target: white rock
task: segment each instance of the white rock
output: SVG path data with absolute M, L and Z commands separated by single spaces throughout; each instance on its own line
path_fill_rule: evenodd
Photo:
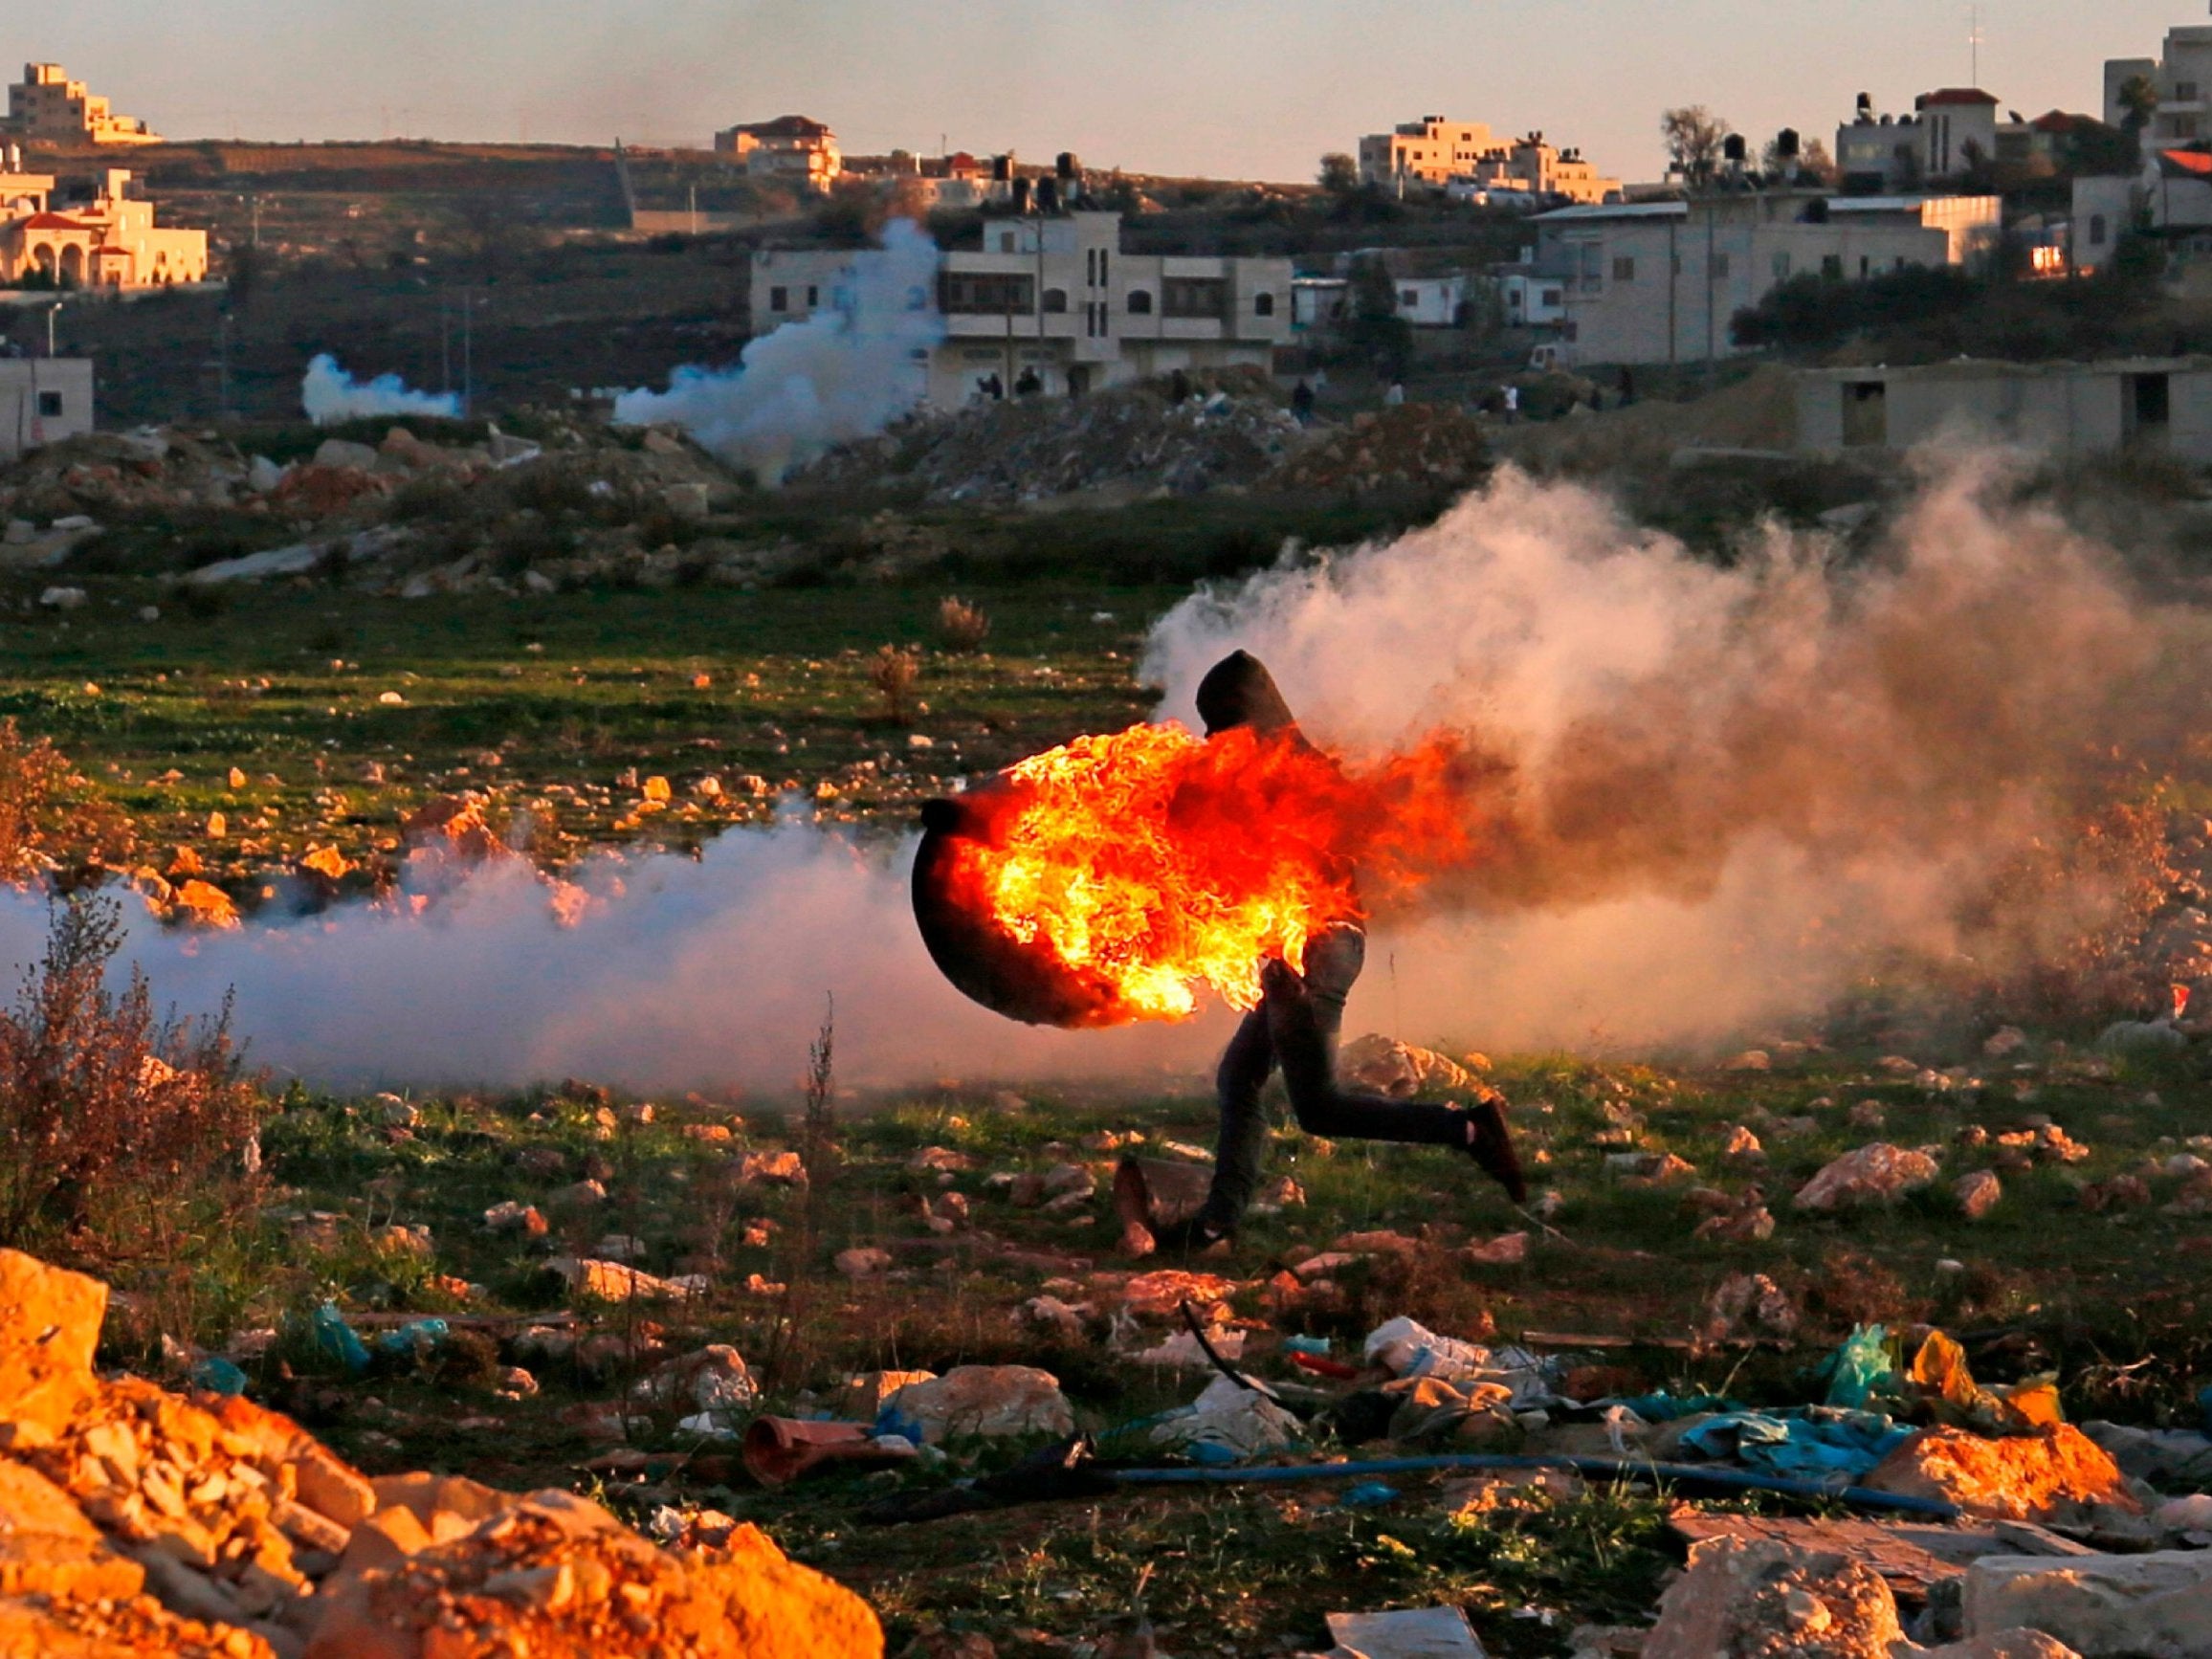
M 1969 1566 L 1964 1592 L 1965 1632 L 1974 1637 L 2023 1626 L 2044 1631 L 2087 1656 L 2128 1655 L 2132 1659 L 2196 1659 L 2212 1652 L 2212 1552 L 2169 1551 L 2132 1556 L 2044 1557 L 1986 1557 Z

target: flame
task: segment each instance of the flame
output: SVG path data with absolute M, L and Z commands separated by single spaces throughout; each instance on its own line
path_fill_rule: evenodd
M 960 843 L 949 875 L 956 901 L 1025 947 L 1110 987 L 1098 1023 L 1183 1019 L 1197 1010 L 1201 984 L 1240 1009 L 1259 1005 L 1261 961 L 1273 956 L 1301 970 L 1307 940 L 1331 924 L 1355 918 L 1475 855 L 1480 823 L 1470 797 L 1475 770 L 1458 745 L 1440 738 L 1371 767 L 1359 768 L 1312 745 L 1294 730 L 1262 735 L 1241 727 L 1204 741 L 1174 722 L 1083 738 L 1022 762 L 968 800 L 986 813 L 984 831 Z

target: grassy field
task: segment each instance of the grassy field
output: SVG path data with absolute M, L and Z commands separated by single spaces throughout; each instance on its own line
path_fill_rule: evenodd
M 1329 1486 L 1109 1496 L 884 1529 L 863 1519 L 871 1503 L 1004 1465 L 1020 1447 L 959 1445 L 945 1466 L 761 1492 L 741 1475 L 729 1446 L 678 1429 L 675 1411 L 619 1405 L 637 1372 L 712 1340 L 735 1344 L 778 1409 L 823 1409 L 861 1371 L 1020 1361 L 1058 1376 L 1086 1428 L 1104 1432 L 1194 1397 L 1206 1377 L 1134 1360 L 1170 1327 L 1116 1321 L 1131 1265 L 1117 1260 L 1105 1189 L 1117 1145 L 1211 1144 L 1210 1103 L 1144 1091 L 909 1092 L 819 1132 L 767 1101 L 622 1098 L 580 1078 L 547 1091 L 386 1100 L 332 1098 L 297 1087 L 268 1104 L 259 1208 L 159 1257 L 103 1263 L 123 1290 L 108 1345 L 118 1361 L 156 1365 L 161 1333 L 220 1348 L 241 1331 L 276 1331 L 255 1385 L 373 1471 L 433 1467 L 509 1486 L 575 1485 L 643 1521 L 663 1506 L 712 1508 L 766 1525 L 793 1553 L 864 1590 L 886 1616 L 894 1647 L 981 1636 L 1005 1654 L 1076 1653 L 1144 1619 L 1167 1652 L 1246 1654 L 1320 1646 L 1323 1612 L 1459 1601 L 1495 1653 L 1557 1655 L 1575 1623 L 1635 1621 L 1670 1559 L 1661 1499 L 1624 1493 L 1475 1492 L 1418 1476 L 1380 1508 L 1345 1507 Z M 1228 1253 L 1183 1265 L 1221 1277 L 1252 1370 L 1284 1379 L 1283 1337 L 1325 1336 L 1341 1356 L 1397 1314 L 1465 1338 L 1529 1338 L 1603 1367 L 1621 1393 L 1664 1385 L 1781 1405 L 1815 1396 L 1806 1369 L 1859 1321 L 1958 1333 L 1988 1382 L 2056 1370 L 2072 1414 L 2189 1422 L 2206 1363 L 2202 1296 L 2212 1228 L 2178 1159 L 2202 1151 L 2209 1091 L 2194 1056 L 2119 1062 L 2040 1041 L 2008 1057 L 1792 1049 L 1768 1071 L 1501 1055 L 1494 1066 L 1550 1225 L 1532 1226 L 1457 1156 L 1276 1133 L 1269 1157 L 1303 1198 L 1255 1221 Z M 256 872 L 322 844 L 388 870 L 404 811 L 452 790 L 484 791 L 495 823 L 526 808 L 538 854 L 556 863 L 604 840 L 688 843 L 768 810 L 742 778 L 813 796 L 826 815 L 896 824 L 940 782 L 1148 712 L 1135 670 L 1146 624 L 1186 588 L 1039 581 L 968 590 L 993 622 L 983 653 L 940 649 L 935 586 L 575 593 L 525 600 L 371 601 L 308 586 L 188 608 L 155 584 L 95 578 L 83 609 L 15 615 L 0 710 L 55 741 L 138 820 L 154 865 L 183 846 L 249 897 Z M 1792 1211 L 1786 1197 L 1832 1156 L 1875 1139 L 1945 1148 L 1943 1180 L 1891 1210 L 1841 1221 Z M 346 1380 L 299 1334 L 301 1317 L 327 1297 L 373 1333 L 416 1313 L 467 1317 L 443 1349 Z M 632 1239 L 645 1272 L 706 1274 L 712 1289 L 684 1304 L 581 1303 L 545 1268 L 553 1253 L 605 1254 L 610 1235 Z M 1751 1346 L 1707 1329 L 1708 1298 L 1735 1272 L 1768 1274 L 1802 1317 L 1795 1334 Z M 1407 1241 L 1332 1274 L 1333 1291 L 1286 1294 L 1277 1275 L 1344 1235 L 1386 1230 Z M 1067 1214 L 1021 1205 L 996 1177 L 1036 1174 L 1083 1163 L 1099 1192 Z M 1758 1187 L 1780 1222 L 1765 1243 L 1693 1239 L 1702 1203 L 1743 1204 Z M 893 722 L 868 667 L 883 645 L 921 649 L 911 725 Z M 1996 1139 L 2051 1120 L 2090 1150 L 2080 1163 L 2043 1163 Z M 1948 1191 L 1958 1174 L 2010 1163 L 1997 1211 L 1969 1224 Z M 746 1153 L 805 1150 L 808 1185 L 743 1179 Z M 1533 1234 L 1519 1265 L 1472 1264 L 1459 1248 L 1514 1229 Z M 487 1207 L 535 1204 L 551 1224 L 541 1240 L 485 1228 Z M 1018 1312 L 1041 1294 L 1077 1309 L 1074 1329 L 1041 1330 Z M 1626 1151 L 1687 1162 L 1659 1184 L 1607 1162 Z M 830 1263 L 856 1246 L 887 1251 L 888 1271 L 852 1280 Z M 1602 1429 L 1559 1427 L 1529 1446 L 1602 1451 Z M 2094 1210 L 2079 1189 L 2132 1175 L 2143 1187 Z M 948 1233 L 923 1212 L 951 1189 L 968 1209 Z M 557 1358 L 526 1334 L 553 1316 L 575 1346 Z M 498 1391 L 508 1363 L 527 1366 L 539 1392 Z M 916 1166 L 926 1147 L 958 1153 L 956 1174 Z M 1738 1124 L 1764 1143 L 1751 1160 L 1725 1151 Z M 672 783 L 669 807 L 642 812 L 651 777 Z M 589 1179 L 605 1197 L 565 1205 L 554 1195 Z M 1316 1422 L 1316 1449 L 1347 1444 Z

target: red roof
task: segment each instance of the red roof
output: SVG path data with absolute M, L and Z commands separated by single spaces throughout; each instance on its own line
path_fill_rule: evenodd
M 2160 163 L 2179 172 L 2212 180 L 2212 153 L 2189 150 L 2166 150 L 2159 153 Z
M 787 115 L 766 122 L 741 125 L 734 130 L 757 138 L 820 139 L 830 137 L 832 130 L 826 124 L 802 116 Z
M 19 228 L 25 230 L 66 231 L 91 232 L 102 229 L 100 225 L 77 221 L 60 214 L 48 211 L 35 214 L 21 222 Z
M 2093 118 L 2085 115 L 2071 114 L 2054 109 L 2029 123 L 2038 132 L 2060 134 L 2070 132 L 2081 126 L 2098 124 Z
M 1915 100 L 1915 107 L 1921 109 L 1939 106 L 1978 105 L 1996 106 L 2000 101 L 1997 98 L 1979 89 L 1963 88 L 1948 88 L 1922 95 Z

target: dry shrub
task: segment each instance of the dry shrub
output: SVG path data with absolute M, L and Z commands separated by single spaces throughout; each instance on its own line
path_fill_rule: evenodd
M 213 1020 L 187 1022 L 154 1016 L 145 981 L 135 970 L 123 994 L 110 993 L 104 976 L 123 939 L 120 908 L 109 900 L 87 896 L 55 903 L 44 961 L 27 971 L 15 1006 L 0 1013 L 0 1127 L 8 1151 L 0 1165 L 0 1246 L 55 1248 L 85 1261 L 108 1261 L 167 1247 L 189 1218 L 249 1198 L 245 1170 L 255 1129 L 255 1089 L 245 1080 L 231 1038 L 229 1004 Z
M 940 601 L 938 612 L 938 631 L 940 642 L 947 651 L 964 653 L 978 650 L 989 634 L 991 624 L 987 614 L 979 607 L 957 596 L 948 596 Z
M 918 654 L 912 650 L 886 645 L 880 647 L 869 666 L 869 680 L 883 701 L 885 717 L 892 724 L 906 725 L 912 720 L 911 694 L 918 678 L 920 666 Z
M 26 740 L 12 718 L 0 719 L 0 880 L 19 884 L 52 873 L 66 888 L 81 884 L 101 869 L 126 863 L 135 841 L 128 818 L 98 795 L 95 788 L 47 739 Z

